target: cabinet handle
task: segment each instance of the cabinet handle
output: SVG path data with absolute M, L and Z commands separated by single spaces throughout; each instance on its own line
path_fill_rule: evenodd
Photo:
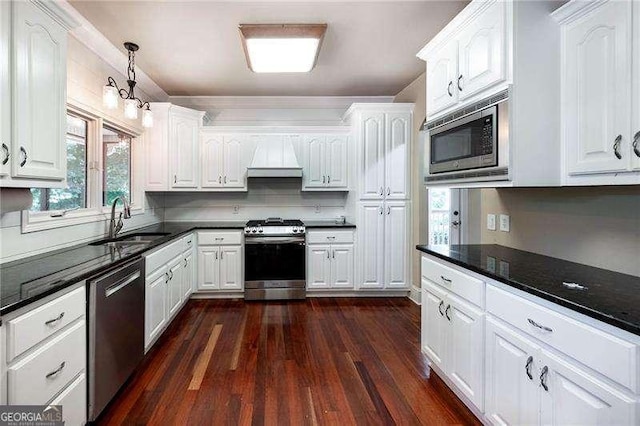
M 379 209 L 379 214 L 382 215 L 383 215 L 383 209 L 382 205 Z
M 544 366 L 541 371 L 540 379 L 540 383 L 544 390 L 548 392 L 549 390 L 546 380 L 548 375 L 548 366 Z
M 330 252 L 328 249 L 327 254 L 327 259 L 330 259 Z
M 451 321 L 451 317 L 449 315 L 450 310 L 451 306 L 450 303 L 445 310 L 445 315 L 448 320 Z
M 185 257 L 184 262 L 185 262 L 184 265 L 185 269 L 187 267 L 188 263 L 187 259 Z
M 218 260 L 218 252 L 216 252 L 215 255 L 215 259 Z
M 391 212 L 390 206 L 387 206 L 387 215 L 390 215 L 390 210 Z
M 617 159 L 622 159 L 622 155 L 619 151 L 620 146 L 622 138 L 621 134 L 620 136 L 619 134 L 615 139 L 613 146 L 614 152 L 615 155 Z
M 441 279 L 445 282 L 449 284 L 453 281 L 452 280 L 447 278 L 442 275 L 441 274 Z
M 638 147 L 638 146 L 640 142 L 640 131 L 639 131 L 634 135 L 634 139 L 632 144 L 633 150 L 636 156 L 640 158 L 640 150 Z M 8 158 L 8 152 L 7 154 L 7 160 Z
M 170 278 L 169 277 L 169 273 L 165 273 L 165 284 L 169 282 Z
M 546 326 L 544 326 L 529 318 L 527 320 L 531 325 L 544 331 L 550 332 L 554 331 L 552 329 Z
M 444 307 L 444 302 L 445 301 L 441 300 L 438 306 L 438 309 L 441 316 L 444 316 L 444 312 L 442 310 L 443 305 Z
M 219 184 L 223 183 L 222 182 L 222 176 L 219 176 Z
M 224 184 L 228 183 L 227 182 L 227 177 L 225 174 L 224 179 Z
M 332 258 L 335 259 L 335 250 L 333 250 L 332 254 Z
M 177 175 L 174 175 L 174 184 L 178 183 L 177 182 Z
M 382 196 L 384 194 L 384 190 L 383 187 L 380 187 L 380 195 Z
M 326 177 L 327 176 L 323 175 L 323 184 L 327 183 L 326 182 Z
M 171 270 L 169 271 L 170 275 L 169 280 L 172 280 L 174 275 L 172 271 Z
M 390 187 L 388 187 L 387 190 L 387 195 L 391 195 L 390 194 L 391 190 L 390 192 Z
M 45 325 L 49 326 L 61 320 L 64 316 L 65 312 L 61 312 L 59 316 L 53 319 L 49 320 L 44 323 Z
M 220 251 L 220 258 L 222 261 L 223 257 L 223 251 Z
M 2 143 L 2 148 L 5 153 L 5 157 L 2 161 L 2 165 L 6 165 L 9 160 L 10 155 L 8 147 L 5 143 Z
M 533 380 L 533 376 L 531 372 L 531 366 L 533 361 L 533 357 L 531 356 L 529 356 L 526 363 L 525 368 L 526 374 L 530 380 Z
M 26 164 L 28 157 L 27 152 L 24 147 L 20 146 L 20 151 L 23 157 L 23 159 L 20 163 L 20 167 L 24 167 L 25 163 Z
M 63 361 L 57 369 L 47 374 L 46 373 L 46 378 L 48 379 L 53 377 L 60 373 L 64 368 L 66 364 L 67 363 Z
M 329 240 L 335 240 L 336 237 L 334 236 L 327 236 L 326 238 Z
M 460 74 L 457 81 L 457 84 L 459 91 L 462 91 L 463 89 L 461 84 L 463 80 L 463 76 L 464 75 Z
M 330 175 L 327 175 L 327 183 L 330 184 L 331 178 L 330 180 Z
M 447 91 L 449 96 L 452 97 L 453 95 L 452 91 L 451 90 L 452 85 L 453 87 L 453 83 L 454 82 L 450 81 L 447 87 Z

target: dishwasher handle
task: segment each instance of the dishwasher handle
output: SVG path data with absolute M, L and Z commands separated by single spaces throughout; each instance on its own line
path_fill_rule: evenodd
M 105 296 L 107 298 L 121 290 L 123 288 L 135 281 L 140 277 L 140 271 L 136 271 L 136 272 L 128 276 L 122 280 L 110 286 L 105 289 Z

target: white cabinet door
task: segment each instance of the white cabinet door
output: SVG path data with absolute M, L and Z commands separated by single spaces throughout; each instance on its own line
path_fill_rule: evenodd
M 433 363 L 443 371 L 445 371 L 447 328 L 449 328 L 444 315 L 446 306 L 446 291 L 425 279 L 422 279 L 422 289 L 423 293 L 421 306 L 422 312 L 422 336 L 421 349 Z
M 12 2 L 13 10 L 14 54 L 14 88 L 13 96 L 15 109 L 13 114 L 14 124 L 14 138 L 12 142 L 12 155 L 13 175 L 18 177 L 62 180 L 66 179 L 66 66 L 67 32 L 48 15 L 30 2 Z
M 199 120 L 196 118 L 173 114 L 170 119 L 170 147 L 172 170 L 172 179 L 171 184 L 172 188 L 198 188 L 199 178 L 199 151 L 198 147 L 199 143 Z
M 182 278 L 182 297 L 185 302 L 188 300 L 192 292 L 195 278 L 196 270 L 194 260 L 193 251 L 189 251 L 183 254 L 184 258 L 184 268 Z
M 303 151 L 304 149 L 304 167 L 303 178 L 304 182 L 303 186 L 306 188 L 316 188 L 326 186 L 325 159 L 326 137 L 319 135 L 312 135 L 305 137 Z
M 198 247 L 198 257 L 197 261 L 198 275 L 198 290 L 218 290 L 220 287 L 220 249 L 216 246 L 204 246 L 202 247 Z
M 246 168 L 241 167 L 243 163 L 242 154 L 242 148 L 243 142 L 241 136 L 232 135 L 232 136 L 224 136 L 224 153 L 223 157 L 224 167 L 223 183 L 225 187 L 236 188 L 242 188 L 246 187 Z
M 354 268 L 353 245 L 331 245 L 331 288 L 347 288 L 351 289 L 354 288 Z
M 427 60 L 427 119 L 445 109 L 454 105 L 458 102 L 458 93 L 456 84 L 458 76 L 458 46 L 457 41 L 453 40 L 447 44 Z
M 633 53 L 633 63 L 632 70 L 636 70 L 632 74 L 633 98 L 631 132 L 632 130 L 632 157 L 633 159 L 632 166 L 634 170 L 640 170 L 640 6 L 636 5 L 633 9 L 633 17 L 634 21 L 633 26 L 634 30 Z
M 330 245 L 320 245 L 312 244 L 308 246 L 307 255 L 307 287 L 310 289 L 327 289 L 331 287 L 331 272 Z
M 633 399 L 600 382 L 585 372 L 570 363 L 555 355 L 543 351 L 543 356 L 541 360 L 543 381 L 548 390 L 541 386 L 540 391 L 542 395 L 542 424 L 551 425 L 636 425 L 638 420 L 636 416 L 637 407 Z
M 145 348 L 148 348 L 151 343 L 161 332 L 164 328 L 167 322 L 167 287 L 168 277 L 167 268 L 163 267 L 146 277 L 145 304 Z
M 385 170 L 384 161 L 385 142 L 384 127 L 384 113 L 373 112 L 371 113 L 363 113 L 361 127 L 361 133 L 362 146 L 361 159 L 360 194 L 360 199 L 383 199 L 385 180 L 384 174 Z
M 482 412 L 484 405 L 484 314 L 481 310 L 452 294 L 449 294 L 445 316 L 450 323 L 448 341 L 447 375 L 464 395 Z
M 366 289 L 380 289 L 384 287 L 384 242 L 385 244 L 384 225 L 385 219 L 383 202 L 365 202 L 360 205 L 359 245 L 358 250 L 360 259 L 359 264 L 359 288 Z
M 327 183 L 330 188 L 348 188 L 348 136 L 342 135 L 329 135 L 326 140 L 325 159 L 325 173 L 327 176 Z
M 242 290 L 243 286 L 242 273 L 242 253 L 241 246 L 220 246 L 220 290 Z
M 485 405 L 485 417 L 491 423 L 497 425 L 536 425 L 540 423 L 540 404 L 539 381 L 540 370 L 539 355 L 540 348 L 527 338 L 491 317 L 486 317 L 486 331 L 485 390 L 486 394 Z
M 505 19 L 507 2 L 502 1 L 495 1 L 464 27 L 458 38 L 459 48 L 459 74 L 454 82 L 458 89 L 460 101 L 466 99 L 504 80 L 505 76 L 506 54 Z
M 631 20 L 632 2 L 620 1 L 610 1 L 565 30 L 565 65 L 564 78 L 566 101 L 565 128 L 567 167 L 569 174 L 583 174 L 622 171 L 630 167 L 630 148 L 631 68 Z
M 386 202 L 384 208 L 384 232 L 385 236 L 384 247 L 384 256 L 385 288 L 398 289 L 409 288 L 408 254 L 409 206 L 408 202 L 393 201 L 395 202 Z
M 215 188 L 223 186 L 223 155 L 224 150 L 223 145 L 223 136 L 218 134 L 210 134 L 204 133 L 201 140 L 202 150 L 202 171 L 201 186 L 204 188 Z
M 11 2 L 0 2 L 0 176 L 2 176 L 10 174 L 11 164 L 10 160 L 11 156 L 11 94 L 10 87 L 11 85 L 10 64 L 11 11 Z
M 167 292 L 168 291 L 167 317 L 170 318 L 174 316 L 178 311 L 181 305 L 182 297 L 182 287 L 184 264 L 184 260 L 181 254 L 171 261 L 168 266 L 169 279 Z
M 412 133 L 411 124 L 411 113 L 390 113 L 386 115 L 386 149 L 385 162 L 386 166 L 385 177 L 386 178 L 385 193 L 386 199 L 405 199 L 409 198 L 410 190 L 410 156 L 409 158 L 411 134 Z

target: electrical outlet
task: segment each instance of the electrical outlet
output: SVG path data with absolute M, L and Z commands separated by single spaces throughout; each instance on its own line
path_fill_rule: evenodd
M 315 213 L 320 213 L 320 205 L 315 205 Z
M 507 232 L 511 231 L 510 230 L 510 215 L 500 214 L 499 221 L 500 219 L 500 231 Z
M 233 208 L 233 214 L 238 214 L 239 212 L 239 207 L 238 205 L 234 205 Z
M 496 215 L 494 214 L 487 214 L 487 229 L 490 230 L 495 231 L 496 229 Z

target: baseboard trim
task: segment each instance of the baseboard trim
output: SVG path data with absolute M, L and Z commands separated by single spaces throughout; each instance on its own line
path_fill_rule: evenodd
M 379 297 L 410 297 L 410 293 L 405 290 L 395 291 L 330 291 L 318 290 L 314 291 L 307 290 L 306 296 L 309 298 L 314 298 L 331 297 L 336 298 L 340 297 L 351 298 L 359 298 L 368 297 L 372 298 Z M 244 292 L 234 292 L 222 293 L 214 291 L 196 291 L 190 295 L 190 299 L 223 299 L 244 298 Z
M 244 293 L 240 292 L 220 293 L 212 291 L 199 291 L 191 294 L 190 298 L 193 299 L 238 299 L 236 298 L 244 299 Z
M 410 300 L 412 300 L 415 304 L 420 306 L 421 304 L 421 297 L 422 293 L 420 288 L 414 285 L 412 285 L 409 295 Z

